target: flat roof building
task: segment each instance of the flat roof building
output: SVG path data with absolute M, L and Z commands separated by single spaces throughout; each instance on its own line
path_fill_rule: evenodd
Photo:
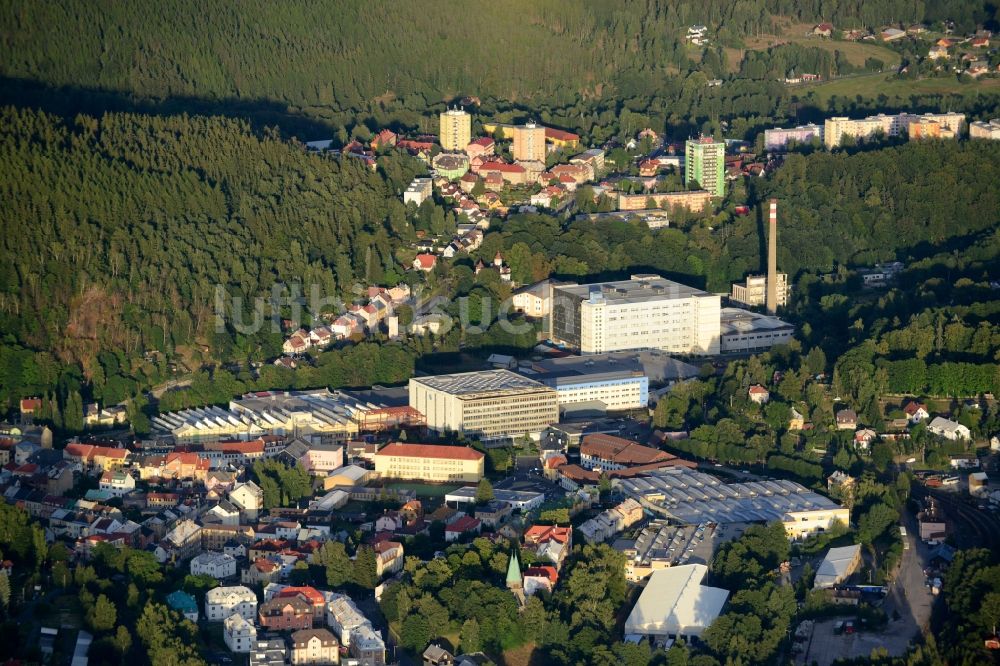
M 403 204 L 412 203 L 419 206 L 426 200 L 432 196 L 432 179 L 418 177 L 413 179 L 403 194 Z
M 695 183 L 715 197 L 725 196 L 725 143 L 709 136 L 697 139 L 685 141 L 685 183 L 689 186 Z
M 699 368 L 671 357 L 668 353 L 660 350 L 640 350 L 578 356 L 568 356 L 549 358 L 533 362 L 530 370 L 541 374 L 549 373 L 574 372 L 584 376 L 591 374 L 600 374 L 617 371 L 629 371 L 640 372 L 649 379 L 650 384 L 667 384 L 699 376 Z
M 529 511 L 541 505 L 545 499 L 545 493 L 530 491 L 521 491 L 502 489 L 493 489 L 494 500 L 509 504 L 513 510 Z M 457 504 L 467 504 L 476 502 L 477 486 L 463 486 L 445 495 L 445 502 L 451 502 Z
M 765 150 L 775 152 L 787 150 L 791 143 L 808 145 L 815 139 L 822 141 L 824 134 L 824 127 L 814 124 L 809 124 L 792 128 L 777 128 L 764 130 L 764 144 Z
M 585 354 L 647 349 L 658 349 L 679 354 L 714 355 L 720 352 L 720 296 L 654 275 L 636 274 L 629 280 L 579 285 L 554 286 L 550 336 L 554 341 L 578 349 Z
M 393 443 L 384 447 L 375 454 L 375 471 L 381 477 L 386 478 L 420 480 L 434 482 L 452 482 L 456 481 L 477 482 L 484 476 L 484 454 L 469 447 L 422 444 Z
M 926 113 L 921 115 L 903 112 L 895 115 L 880 114 L 860 119 L 852 119 L 845 117 L 833 117 L 826 119 L 824 129 L 824 142 L 828 149 L 841 146 L 845 137 L 866 140 L 881 136 L 890 137 L 908 135 L 911 124 L 933 122 L 941 126 L 940 135 L 955 138 L 959 137 L 965 124 L 965 115 L 961 113 L 946 113 L 936 114 Z
M 1000 119 L 993 119 L 987 122 L 985 121 L 978 121 L 970 123 L 969 130 L 970 139 L 1000 140 Z
M 750 353 L 764 351 L 776 345 L 789 343 L 794 337 L 794 326 L 774 316 L 761 314 L 737 308 L 722 308 L 720 314 L 720 329 L 721 337 L 720 350 L 721 354 Z
M 440 114 L 440 123 L 439 140 L 443 149 L 447 151 L 462 151 L 469 144 L 471 137 L 471 116 L 465 110 L 455 108 L 446 110 Z
M 671 467 L 652 471 L 641 477 L 616 479 L 612 482 L 628 496 L 636 499 L 649 511 L 680 524 L 715 523 L 719 524 L 782 521 L 790 538 L 799 538 L 829 529 L 838 521 L 849 525 L 850 512 L 833 501 L 792 481 L 780 480 L 727 484 L 712 475 L 682 467 Z
M 648 582 L 625 623 L 624 634 L 691 640 L 700 636 L 720 614 L 729 594 L 728 590 L 700 585 L 708 570 L 705 565 L 692 564 L 673 567 L 652 572 Z
M 513 139 L 512 146 L 512 155 L 516 161 L 538 161 L 544 163 L 547 151 L 546 146 L 546 130 L 543 126 L 532 123 L 528 123 L 522 126 L 515 126 L 512 130 Z
M 510 371 L 501 369 L 496 370 L 412 378 L 409 382 L 410 406 L 421 412 L 426 418 L 428 427 L 438 432 L 454 432 L 488 441 L 511 440 L 527 435 L 536 437 L 549 425 L 559 421 L 558 396 L 556 390 L 541 383 Z

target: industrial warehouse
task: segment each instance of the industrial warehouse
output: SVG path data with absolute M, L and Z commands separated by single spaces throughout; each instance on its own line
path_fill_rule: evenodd
M 849 520 L 849 510 L 797 483 L 786 480 L 725 484 L 714 476 L 684 468 L 676 467 L 652 471 L 647 476 L 615 480 L 615 484 L 627 495 L 639 501 L 648 510 L 682 524 L 767 522 L 781 519 L 792 538 L 798 538 L 828 529 L 838 520 L 846 524 Z

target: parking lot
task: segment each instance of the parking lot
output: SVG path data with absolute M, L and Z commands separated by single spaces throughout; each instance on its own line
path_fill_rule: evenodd
M 797 664 L 818 664 L 818 666 L 828 666 L 838 659 L 849 659 L 861 657 L 868 657 L 874 648 L 885 648 L 889 655 L 902 655 L 907 649 L 913 634 L 902 626 L 902 621 L 890 622 L 886 629 L 877 632 L 867 631 L 859 631 L 849 634 L 835 635 L 834 628 L 839 620 L 835 618 L 815 621 L 811 638 L 807 642 L 807 651 L 798 655 Z

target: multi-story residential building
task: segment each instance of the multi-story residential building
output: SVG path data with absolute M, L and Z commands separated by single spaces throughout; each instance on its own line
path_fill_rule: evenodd
M 978 121 L 970 123 L 969 130 L 970 139 L 977 139 L 1000 140 L 1000 119 L 993 119 L 987 122 L 985 121 Z
M 403 203 L 406 204 L 412 203 L 419 206 L 426 200 L 432 196 L 432 179 L 418 177 L 413 179 L 403 194 Z
M 236 613 L 247 620 L 252 621 L 256 618 L 258 603 L 257 595 L 249 588 L 244 586 L 225 586 L 213 588 L 207 591 L 205 597 L 205 608 L 206 618 L 210 621 L 221 621 Z
M 710 205 L 713 194 L 706 189 L 689 191 L 661 193 L 628 194 L 618 193 L 618 211 L 645 211 L 649 209 L 649 204 L 653 204 L 657 209 L 670 209 L 681 208 L 691 212 L 698 213 L 702 212 Z
M 205 522 L 202 526 L 201 534 L 202 540 L 202 549 L 206 551 L 222 551 L 228 543 L 242 544 L 247 546 L 253 543 L 255 539 L 255 530 L 249 525 L 234 525 Z
M 358 609 L 351 599 L 345 595 L 334 594 L 327 605 L 327 623 L 342 645 L 349 648 L 350 655 L 359 661 L 361 666 L 385 666 L 385 645 L 383 639 L 373 628 L 370 622 Z
M 177 564 L 199 552 L 201 548 L 201 526 L 186 518 L 179 521 L 160 541 L 155 550 L 155 555 L 160 563 L 170 563 Z
M 715 197 L 722 197 L 725 193 L 725 143 L 709 136 L 685 141 L 685 183 L 689 185 L 695 183 Z
M 291 636 L 291 653 L 290 658 L 292 666 L 305 665 L 331 665 L 339 663 L 339 651 L 340 645 L 335 636 L 328 629 L 321 628 L 296 631 Z
M 580 350 L 583 354 L 644 349 L 658 349 L 679 354 L 710 355 L 720 352 L 720 296 L 652 275 L 633 275 L 630 280 L 580 285 L 562 285 L 554 287 L 550 337 L 558 342 Z
M 605 168 L 605 150 L 598 148 L 592 148 L 570 159 L 570 164 L 585 164 L 590 167 L 596 176 L 602 174 Z
M 257 484 L 252 481 L 237 485 L 229 494 L 228 498 L 230 502 L 239 508 L 243 517 L 248 520 L 256 520 L 260 511 L 264 508 L 263 503 L 263 491 Z
M 69 443 L 62 452 L 65 459 L 79 463 L 83 472 L 88 474 L 102 472 L 106 470 L 112 470 L 121 469 L 126 463 L 130 452 L 126 449 L 74 443 Z M 24 463 L 20 460 L 19 464 Z
M 484 475 L 484 454 L 468 447 L 419 444 L 393 443 L 382 448 L 375 456 L 375 470 L 378 475 L 384 478 L 422 480 L 434 482 L 455 481 L 478 481 Z
M 379 541 L 374 547 L 376 558 L 376 570 L 377 576 L 381 577 L 384 575 L 396 573 L 401 570 L 404 562 L 404 548 L 402 543 L 393 541 Z
M 471 115 L 462 109 L 455 108 L 446 110 L 440 114 L 440 125 L 439 140 L 442 147 L 445 151 L 463 151 L 470 142 L 471 136 Z
M 519 438 L 527 435 L 536 436 L 549 425 L 559 420 L 557 391 L 540 383 L 506 370 L 486 371 L 412 378 L 409 382 L 409 405 L 423 414 L 430 429 L 439 432 L 455 432 L 489 441 Z
M 115 497 L 122 497 L 134 491 L 136 486 L 135 478 L 130 474 L 121 470 L 107 470 L 102 475 L 99 482 L 99 486 L 100 490 L 109 492 Z
M 523 537 L 524 546 L 533 552 L 537 561 L 547 561 L 559 568 L 572 549 L 572 527 L 547 526 L 535 525 L 528 528 Z
M 192 595 L 181 590 L 177 590 L 166 596 L 166 602 L 171 609 L 177 611 L 182 614 L 184 618 L 197 624 L 199 617 L 198 609 L 196 600 Z
M 777 152 L 787 150 L 790 144 L 806 145 L 810 144 L 815 140 L 823 141 L 824 129 L 821 125 L 808 124 L 792 128 L 777 128 L 765 130 L 764 135 L 764 145 L 766 151 Z
M 327 601 L 323 593 L 311 586 L 294 586 L 274 583 L 270 583 L 264 587 L 264 601 L 280 598 L 300 598 L 310 606 L 315 619 L 321 622 L 325 614 Z
M 514 126 L 513 132 L 512 157 L 518 161 L 536 161 L 544 163 L 546 156 L 546 131 L 543 126 L 530 122 L 522 126 Z
M 312 606 L 297 595 L 292 597 L 277 597 L 261 604 L 258 608 L 258 616 L 259 624 L 268 629 L 280 631 L 288 630 L 309 629 L 313 627 L 314 616 Z
M 374 629 L 370 623 L 365 623 L 352 631 L 352 640 L 349 649 L 350 655 L 358 662 L 359 666 L 386 666 L 386 650 L 384 641 L 381 635 Z
M 732 284 L 730 300 L 752 307 L 762 306 L 766 305 L 767 283 L 766 275 L 749 275 L 744 282 Z M 777 307 L 783 307 L 787 306 L 789 291 L 787 273 L 776 273 L 776 285 Z
M 515 290 L 510 300 L 514 310 L 522 313 L 528 317 L 538 319 L 548 316 L 551 310 L 551 287 L 562 283 L 549 279 Z
M 965 115 L 960 113 L 922 114 L 901 113 L 894 115 L 879 114 L 860 119 L 852 119 L 845 117 L 834 117 L 826 119 L 824 129 L 824 142 L 828 149 L 842 145 L 845 137 L 850 137 L 854 139 L 869 140 L 878 136 L 892 137 L 910 134 L 910 124 L 920 123 L 924 125 L 932 122 L 938 124 L 937 134 L 942 137 L 958 138 L 961 134 L 965 121 Z M 918 133 L 931 131 L 920 129 Z
M 209 552 L 199 554 L 192 559 L 190 565 L 190 571 L 192 575 L 208 575 L 220 580 L 236 576 L 237 570 L 237 563 L 235 558 L 220 552 Z
M 234 614 L 223 621 L 224 640 L 229 650 L 235 653 L 250 653 L 257 644 L 257 630 L 254 624 L 238 614 Z
M 578 529 L 588 543 L 600 543 L 642 520 L 643 516 L 642 505 L 634 499 L 630 498 L 613 508 L 609 509 L 581 524 Z

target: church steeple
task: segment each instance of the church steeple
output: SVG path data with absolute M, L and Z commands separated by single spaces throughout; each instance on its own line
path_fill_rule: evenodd
M 523 580 L 516 548 L 511 552 L 506 578 L 506 584 L 509 590 L 523 590 Z

